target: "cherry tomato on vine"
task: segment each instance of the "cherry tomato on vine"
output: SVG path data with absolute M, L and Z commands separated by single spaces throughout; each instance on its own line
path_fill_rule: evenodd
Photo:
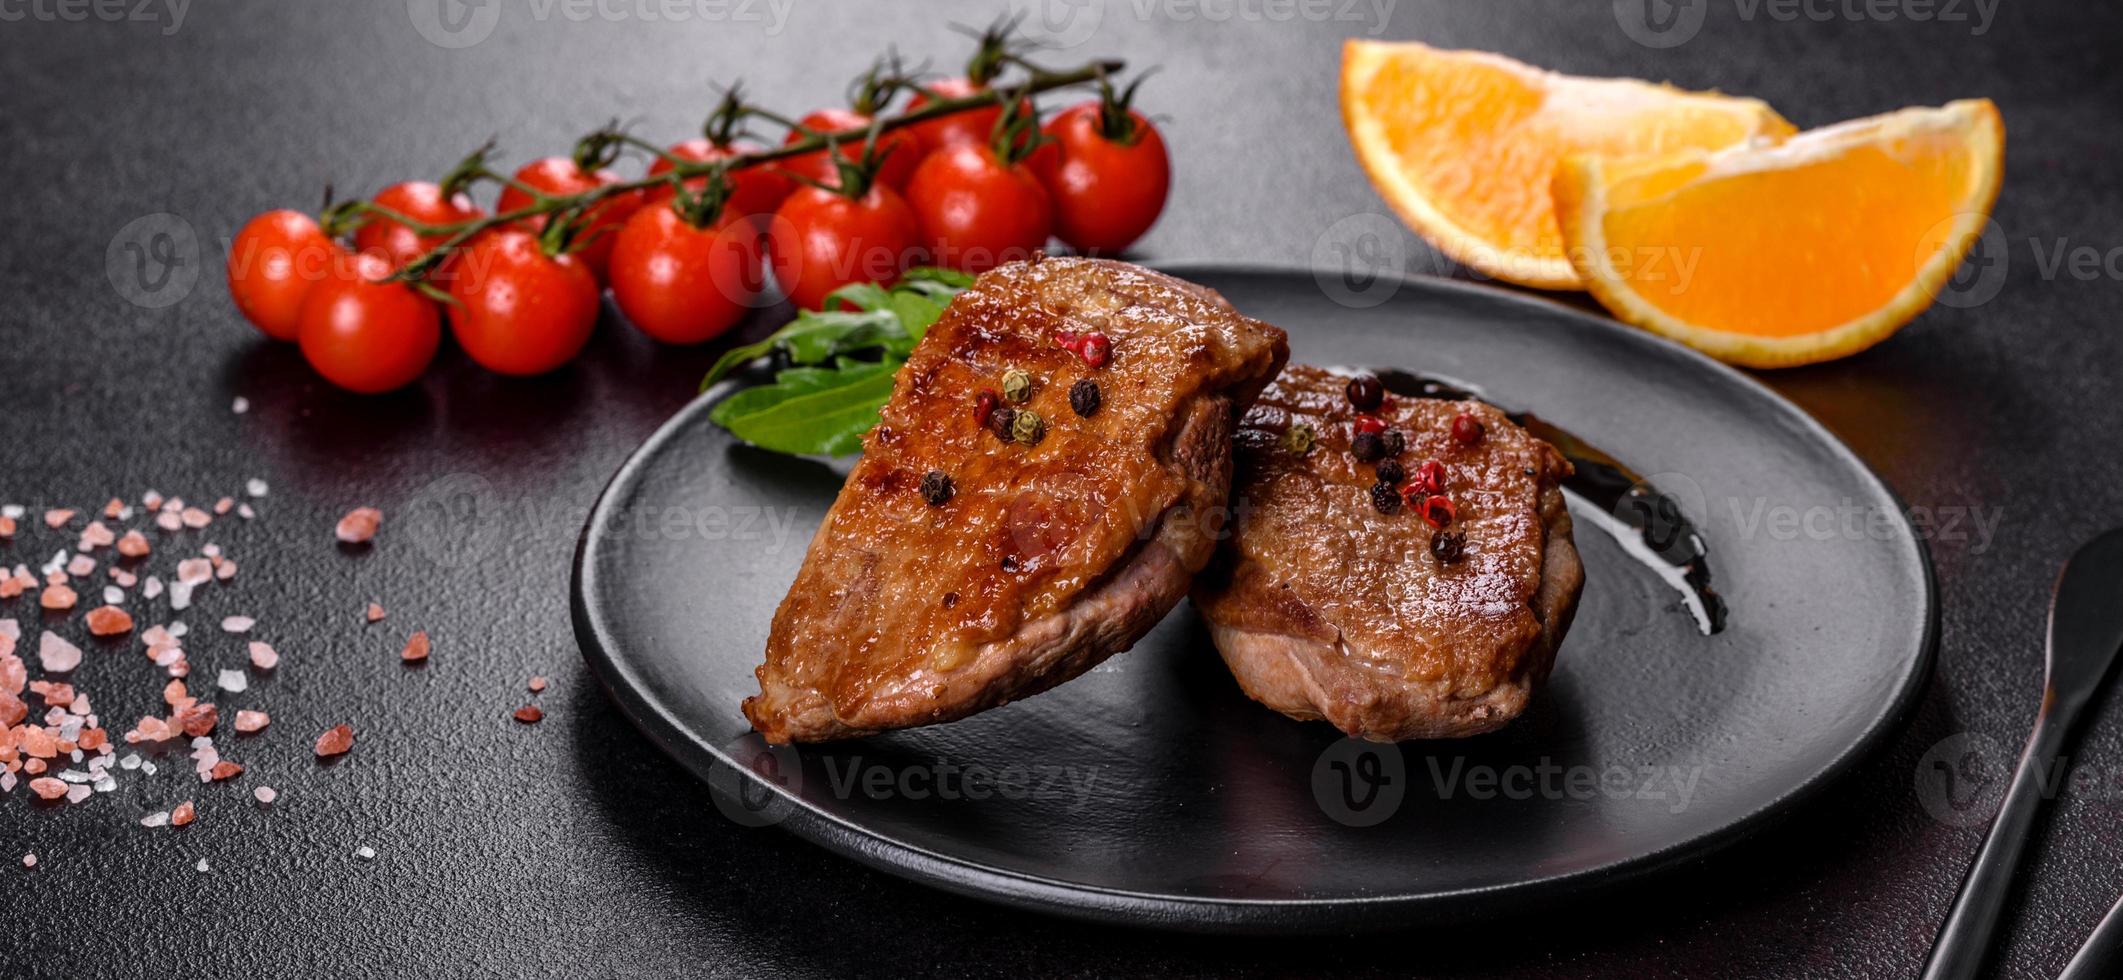
M 916 215 L 933 263 L 973 272 L 983 272 L 1004 262 L 1026 258 L 1045 245 L 1053 226 L 1053 211 L 1047 192 L 1031 169 L 1021 162 L 1006 162 L 984 144 L 952 144 L 932 152 L 912 176 L 905 196 Z
M 301 352 L 313 368 L 330 382 L 349 391 L 371 394 L 394 390 L 415 380 L 432 360 L 440 341 L 440 317 L 435 304 L 406 283 L 382 281 L 394 271 L 391 262 L 378 253 L 365 253 L 332 263 L 331 273 L 311 289 L 301 304 L 298 336 Z
M 591 208 L 579 240 L 587 242 L 577 252 L 580 262 L 598 279 L 602 279 L 613 245 L 613 236 L 643 203 L 639 191 L 618 193 Z M 531 162 L 515 172 L 515 180 L 552 196 L 577 194 L 620 181 L 620 175 L 606 168 L 587 173 L 569 157 L 555 156 Z M 532 196 L 510 185 L 499 196 L 495 207 L 498 212 L 508 212 L 533 204 Z M 548 216 L 531 219 L 530 226 L 533 231 L 543 230 Z
M 769 215 L 797 185 L 778 168 L 768 165 L 755 165 L 728 172 L 733 189 L 725 207 L 750 215 Z M 695 137 L 671 146 L 667 152 L 686 161 L 709 162 L 758 151 L 759 147 L 744 142 L 720 146 L 703 137 Z M 675 196 L 668 186 L 660 186 L 649 190 L 645 204 L 657 205 L 669 202 Z M 647 172 L 652 176 L 668 173 L 675 166 L 670 160 L 659 157 Z M 697 193 L 702 189 L 706 178 L 693 178 L 685 182 L 688 188 Z
M 810 113 L 799 121 L 803 128 L 822 134 L 833 134 L 839 142 L 838 156 L 851 160 L 858 157 L 873 117 L 849 109 L 829 108 Z M 881 132 L 877 137 L 876 150 L 881 162 L 878 180 L 896 190 L 903 187 L 920 161 L 923 148 L 919 140 L 904 129 Z M 785 159 L 781 165 L 787 170 L 831 187 L 839 184 L 839 174 L 823 149 Z M 792 129 L 784 141 L 785 145 L 807 138 L 802 130 Z
M 290 341 L 298 339 L 300 307 L 313 286 L 330 275 L 333 265 L 345 262 L 346 252 L 326 236 L 316 221 L 305 213 L 283 209 L 260 214 L 245 225 L 233 239 L 227 259 L 226 272 L 230 293 L 241 314 L 259 330 L 275 340 Z
M 869 187 L 858 199 L 815 187 L 801 187 L 777 210 L 769 229 L 769 250 L 775 277 L 792 301 L 804 309 L 820 309 L 829 293 L 843 285 L 858 282 L 894 282 L 912 261 L 918 247 L 919 224 L 912 210 L 893 189 L 879 184 Z
M 969 109 L 908 126 L 907 131 L 914 134 L 927 153 L 948 145 L 965 144 L 984 146 L 989 143 L 995 124 L 1003 113 L 998 105 Z M 923 87 L 937 98 L 932 100 L 928 94 L 916 94 L 908 104 L 908 111 L 918 110 L 936 100 L 961 98 L 989 92 L 989 86 L 964 78 L 949 78 Z M 1033 111 L 1029 100 L 1020 100 L 1020 111 L 1028 115 Z
M 486 213 L 462 192 L 446 196 L 437 184 L 424 181 L 410 181 L 391 185 L 373 197 L 372 203 L 424 224 L 446 225 L 475 220 Z M 448 235 L 420 236 L 403 223 L 378 215 L 372 215 L 354 231 L 353 240 L 356 250 L 381 252 L 398 268 L 448 240 Z M 431 282 L 446 283 L 450 277 L 449 259 L 427 277 Z
M 637 212 L 618 236 L 610 270 L 612 290 L 619 307 L 636 327 L 661 343 L 695 344 L 720 336 L 743 318 L 761 287 L 756 225 L 738 212 L 726 211 L 706 227 L 695 227 L 669 205 L 654 205 Z
M 463 252 L 461 276 L 450 285 L 448 311 L 452 334 L 475 362 L 498 373 L 523 376 L 541 374 L 565 365 L 586 345 L 593 331 L 600 308 L 601 288 L 578 254 L 545 255 L 537 234 L 518 228 L 496 228 L 475 238 Z
M 1093 99 L 1062 111 L 1043 126 L 1043 132 L 1055 142 L 1033 153 L 1034 168 L 1040 172 L 1055 205 L 1056 237 L 1081 252 L 1096 254 L 1121 253 L 1152 226 L 1164 206 L 1170 183 L 1170 163 L 1164 142 L 1152 123 L 1131 108 L 1111 113 L 1113 125 L 1108 127 L 1107 103 Z

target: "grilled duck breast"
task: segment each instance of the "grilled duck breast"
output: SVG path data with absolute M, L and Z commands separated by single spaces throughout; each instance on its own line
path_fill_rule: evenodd
M 744 713 L 769 742 L 818 741 L 954 720 L 1047 689 L 1130 647 L 1178 602 L 1214 550 L 1228 491 L 1235 422 L 1287 359 L 1284 332 L 1237 314 L 1214 292 L 1124 263 L 1049 257 L 1000 266 L 958 296 L 916 347 L 772 623 L 758 694 L 744 701 Z
M 1573 613 L 1583 578 L 1559 481 L 1572 471 L 1562 455 L 1485 403 L 1385 396 L 1350 386 L 1351 377 L 1293 364 L 1245 415 L 1236 440 L 1233 531 L 1214 567 L 1196 585 L 1194 597 L 1224 658 L 1247 695 L 1295 719 L 1328 721 L 1350 735 L 1378 741 L 1474 735 L 1499 728 L 1520 714 L 1548 672 Z

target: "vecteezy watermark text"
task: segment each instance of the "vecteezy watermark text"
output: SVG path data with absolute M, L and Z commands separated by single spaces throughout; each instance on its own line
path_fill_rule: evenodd
M 1544 756 L 1530 762 L 1499 765 L 1471 762 L 1467 757 L 1431 755 L 1424 759 L 1423 774 L 1435 799 L 1588 801 L 1597 799 L 1644 802 L 1680 814 L 1694 804 L 1707 766 L 1690 764 L 1563 763 Z M 1310 778 L 1315 801 L 1329 818 L 1353 828 L 1382 824 L 1401 808 L 1413 784 L 1399 746 L 1346 737 L 1332 744 L 1317 757 Z
M 183 25 L 192 0 L 0 0 L 0 22 L 9 23 L 25 21 L 75 23 L 92 21 L 102 23 L 160 23 L 163 36 L 174 35 Z
M 1729 0 L 1738 19 L 1749 24 L 1764 20 L 1777 23 L 1842 21 L 1880 23 L 1895 22 L 1967 24 L 1970 36 L 1986 35 L 2002 0 Z M 1612 11 L 1617 24 L 1631 39 L 1648 48 L 1672 48 L 1690 41 L 1701 31 L 1711 0 L 1613 0 Z
M 492 34 L 506 8 L 512 15 L 527 14 L 531 21 L 545 23 L 557 20 L 578 24 L 587 22 L 662 24 L 704 22 L 758 25 L 766 35 L 779 35 L 784 29 L 795 0 L 526 0 L 407 0 L 407 14 L 417 33 L 440 48 L 466 48 L 480 43 Z

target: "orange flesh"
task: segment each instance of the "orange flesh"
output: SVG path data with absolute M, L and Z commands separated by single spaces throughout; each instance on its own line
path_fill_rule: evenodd
M 1949 133 L 1928 133 L 1876 145 L 1855 145 L 1797 166 L 1721 176 L 1709 174 L 1700 160 L 1623 178 L 1607 189 L 1607 212 L 1601 224 L 1611 262 L 1644 301 L 1685 322 L 1716 325 L 1723 331 L 1767 337 L 1788 337 L 1819 333 L 1881 309 L 1915 278 L 1919 266 L 1941 247 L 1940 226 L 1961 209 L 1977 179 L 1977 163 Z
M 1404 173 L 1445 217 L 1482 240 L 1532 257 L 1560 259 L 1565 254 L 1548 187 L 1557 163 L 1573 154 L 1613 157 L 1728 146 L 1754 135 L 1756 117 L 1727 108 L 1687 105 L 1684 92 L 1628 80 L 1569 78 L 1554 83 L 1543 73 L 1482 58 L 1448 55 L 1439 58 L 1388 58 L 1364 86 L 1358 99 L 1373 110 Z M 1789 133 L 1788 124 L 1771 132 Z

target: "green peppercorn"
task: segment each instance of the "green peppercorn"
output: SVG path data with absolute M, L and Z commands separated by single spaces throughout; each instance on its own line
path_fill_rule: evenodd
M 1304 455 L 1313 447 L 1316 441 L 1316 431 L 1307 423 L 1300 422 L 1292 425 L 1286 430 L 1283 441 L 1284 447 L 1295 454 Z
M 1043 418 L 1035 412 L 1028 410 L 1017 410 L 1012 423 L 1012 434 L 1015 440 L 1029 446 L 1036 445 L 1044 438 L 1045 426 Z
M 1069 399 L 1072 410 L 1080 417 L 1088 418 L 1098 411 L 1102 403 L 1102 396 L 1098 385 L 1088 377 L 1077 381 L 1069 390 Z
M 1014 405 L 1024 404 L 1031 397 L 1033 384 L 1029 373 L 1021 369 L 1013 368 L 1006 371 L 1002 377 L 1002 392 L 1005 400 Z

